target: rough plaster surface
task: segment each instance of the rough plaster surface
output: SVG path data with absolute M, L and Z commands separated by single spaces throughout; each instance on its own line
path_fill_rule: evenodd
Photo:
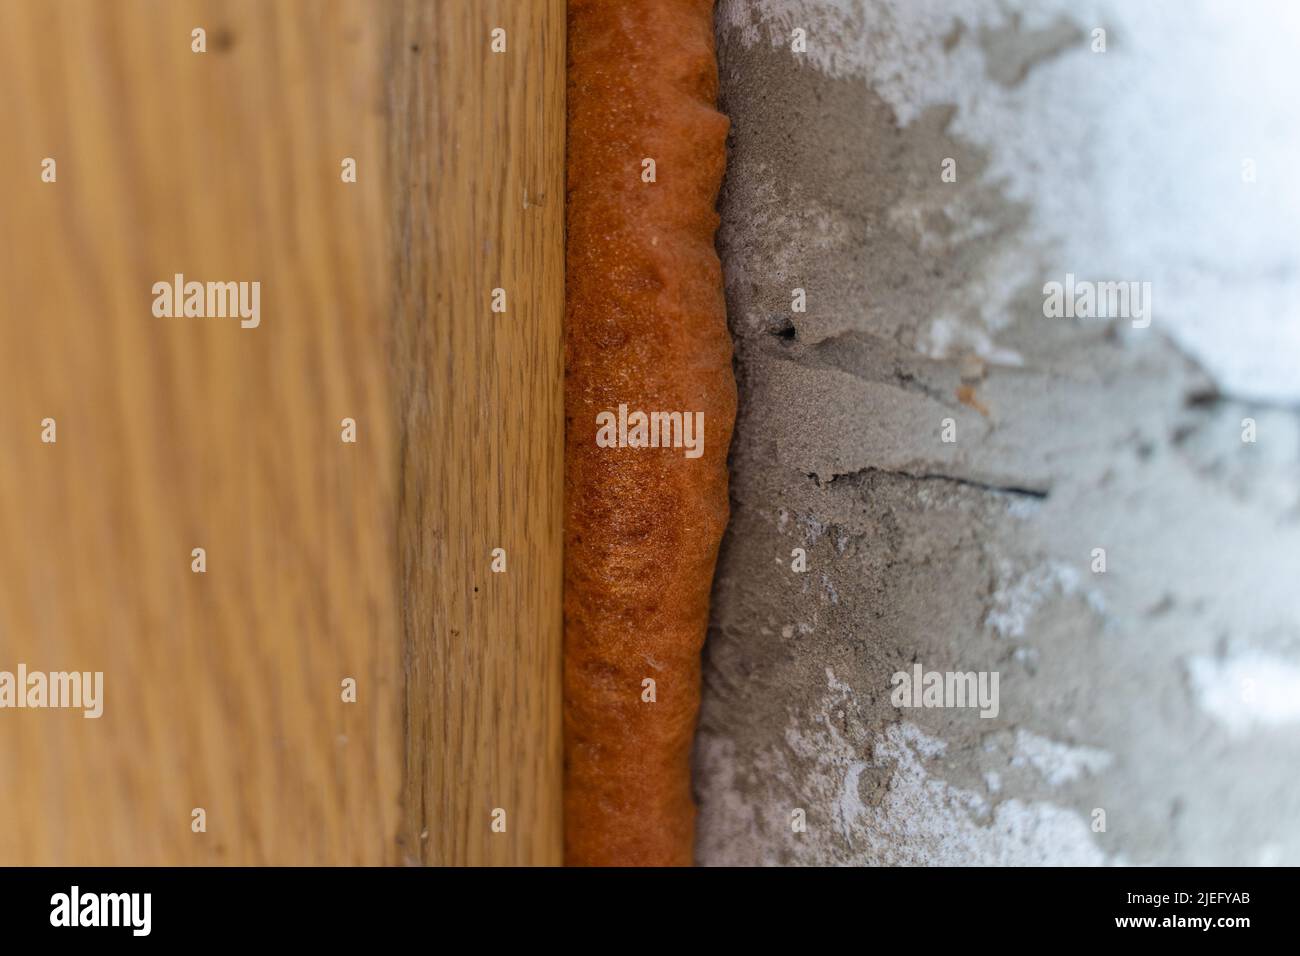
M 718 567 L 696 767 L 701 864 L 1300 863 L 1300 347 L 1297 188 L 1286 181 L 1296 125 L 1275 115 L 1272 34 L 1244 28 L 1215 6 L 959 0 L 723 0 L 717 11 L 724 108 L 734 123 L 720 235 L 742 404 L 732 453 L 733 515 Z M 1084 278 L 1152 281 L 1153 323 L 1044 318 L 1042 284 L 1071 271 Z M 969 709 L 895 709 L 890 700 L 890 676 L 920 662 L 926 670 L 1000 672 L 1000 713 L 990 720 Z M 808 30 L 808 54 L 790 52 L 791 28 Z M 1094 26 L 1108 27 L 1108 52 L 1089 51 Z M 1243 156 L 1259 159 L 1256 183 L 1241 183 Z M 943 158 L 957 159 L 958 183 L 939 181 Z M 1241 420 L 1257 419 L 1258 442 L 1241 442 Z M 808 571 L 791 571 L 791 549 L 807 549 Z M 807 313 L 791 312 L 793 288 L 807 289 Z M 957 442 L 940 442 L 942 419 L 956 421 Z M 1106 574 L 1090 569 L 1096 547 L 1107 549 Z M 1272 30 L 1295 43 L 1294 16 Z M 792 831 L 794 810 L 806 813 L 806 832 Z

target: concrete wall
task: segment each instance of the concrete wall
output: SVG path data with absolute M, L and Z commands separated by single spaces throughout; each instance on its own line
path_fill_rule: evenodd
M 720 239 L 742 402 L 733 452 L 733 518 L 717 571 L 696 771 L 700 863 L 1300 863 L 1300 288 L 1300 187 L 1290 181 L 1299 143 L 1287 102 L 1296 84 L 1297 15 L 1281 4 L 1210 5 L 947 0 L 724 0 L 717 9 L 723 104 L 734 125 Z M 1044 316 L 1044 283 L 1065 278 L 1150 282 L 1149 315 L 1086 319 Z M 924 671 L 998 673 L 998 711 L 894 706 L 891 679 L 919 663 Z M 807 52 L 791 51 L 793 30 L 806 30 Z M 807 571 L 792 570 L 794 548 L 806 549 Z M 1255 420 L 1256 442 L 1242 442 L 1244 418 Z M 792 309 L 793 289 L 805 289 L 806 312 Z M 956 182 L 942 181 L 944 159 L 955 160 Z

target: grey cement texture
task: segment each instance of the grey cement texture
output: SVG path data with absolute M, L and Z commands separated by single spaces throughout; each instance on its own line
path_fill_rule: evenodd
M 1236 396 L 1157 320 L 1140 329 L 1127 319 L 1045 318 L 1043 284 L 1060 275 L 1052 238 L 1071 227 L 992 169 L 999 143 L 961 135 L 960 103 L 923 103 L 902 119 L 873 76 L 822 68 L 788 49 L 790 26 L 815 20 L 818 4 L 721 4 L 717 21 L 723 108 L 733 123 L 719 237 L 741 402 L 732 454 L 732 518 L 716 576 L 695 773 L 699 864 L 1300 864 L 1300 705 L 1300 583 L 1300 418 L 1289 396 Z M 993 27 L 951 16 L 904 38 L 935 58 L 964 56 L 982 67 L 965 81 L 995 91 L 1014 113 L 1038 71 L 1084 69 L 1090 22 L 1054 12 L 1039 29 L 997 12 Z M 998 715 L 968 707 L 900 708 L 890 698 L 895 673 L 922 671 L 998 673 Z M 1103 164 L 1054 186 L 1083 202 L 1110 173 Z M 867 29 L 891 4 L 820 4 L 852 15 L 842 29 Z M 955 158 L 958 182 L 941 182 L 940 163 Z M 1256 421 L 1257 441 L 1242 442 L 1244 418 Z M 792 310 L 793 289 L 805 289 L 807 312 Z

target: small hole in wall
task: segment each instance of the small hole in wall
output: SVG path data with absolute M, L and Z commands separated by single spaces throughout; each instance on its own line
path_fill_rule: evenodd
M 787 316 L 775 316 L 773 319 L 773 328 L 769 329 L 771 334 L 785 341 L 791 341 L 795 339 L 797 334 L 797 330 L 792 320 Z

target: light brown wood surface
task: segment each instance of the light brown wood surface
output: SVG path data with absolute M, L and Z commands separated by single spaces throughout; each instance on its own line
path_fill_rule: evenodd
M 560 622 L 563 6 L 558 0 L 483 2 L 12 0 L 0 4 L 0 87 L 7 105 L 0 147 L 0 669 L 104 671 L 104 716 L 96 721 L 67 710 L 0 710 L 0 864 L 233 864 L 558 863 L 560 858 Z M 191 280 L 261 281 L 261 327 L 243 330 L 235 319 L 153 317 L 151 286 L 178 273 Z M 507 54 L 488 51 L 492 27 L 507 29 Z M 492 287 L 507 289 L 507 314 L 489 311 Z M 340 182 L 342 158 L 357 159 L 358 182 Z M 507 573 L 490 572 L 492 548 L 507 549 Z M 193 27 L 207 29 L 207 53 L 190 52 Z M 340 441 L 342 418 L 357 420 L 357 444 Z M 57 419 L 57 443 L 41 443 L 43 418 Z M 43 158 L 57 159 L 57 183 L 40 181 Z M 190 571 L 194 547 L 207 549 L 207 573 Z M 357 679 L 357 703 L 340 700 L 345 677 Z M 191 832 L 192 809 L 205 808 L 207 832 Z M 491 832 L 491 812 L 506 809 L 506 833 Z
M 409 1 L 402 5 L 394 56 L 392 151 L 398 247 L 421 251 L 398 255 L 397 354 L 401 363 L 401 491 L 399 507 L 408 736 L 403 794 L 403 848 L 427 861 L 449 858 L 480 863 L 560 862 L 560 714 L 563 242 L 564 5 L 560 0 L 477 3 L 466 17 L 449 13 L 466 5 Z M 506 29 L 506 53 L 491 54 L 487 39 L 495 27 Z M 506 840 L 486 826 L 496 808 L 506 810 Z M 490 571 L 494 548 L 506 551 L 506 573 Z M 491 312 L 492 289 L 505 290 L 505 314 Z

